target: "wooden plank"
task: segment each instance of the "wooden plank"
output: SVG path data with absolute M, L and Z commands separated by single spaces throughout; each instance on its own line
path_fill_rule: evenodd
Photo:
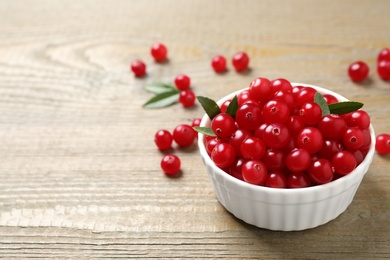
M 164 109 L 146 110 L 141 107 L 152 95 L 142 88 L 146 83 L 157 80 L 171 83 L 177 74 L 184 73 L 191 77 L 193 90 L 198 94 L 217 99 L 233 91 L 246 87 L 254 77 L 263 76 L 271 79 L 283 77 L 295 82 L 301 82 L 329 88 L 347 97 L 364 103 L 377 133 L 389 132 L 390 84 L 379 78 L 375 71 L 376 57 L 380 49 L 390 46 L 389 38 L 390 24 L 385 22 L 390 6 L 387 0 L 337 1 L 221 1 L 156 1 L 79 1 L 37 0 L 32 2 L 0 0 L 0 257 L 12 259 L 29 258 L 154 258 L 273 259 L 390 259 L 390 197 L 389 156 L 376 156 L 352 204 L 342 215 L 324 226 L 301 232 L 273 232 L 248 225 L 232 216 L 218 202 L 195 145 L 185 149 L 175 146 L 169 151 L 179 155 L 182 161 L 182 175 L 178 178 L 166 178 L 158 166 L 164 153 L 156 149 L 153 142 L 154 133 L 161 128 L 172 130 L 177 125 L 202 116 L 203 112 L 199 105 L 185 110 L 179 103 Z M 365 60 L 371 68 L 369 79 L 361 84 L 351 83 L 346 74 L 348 65 L 355 60 Z M 240 74 L 235 72 L 230 63 L 231 55 L 240 50 L 246 51 L 251 58 L 250 71 Z M 155 64 L 149 53 L 150 44 L 159 41 L 165 43 L 169 50 L 169 63 Z M 218 54 L 224 55 L 229 59 L 228 72 L 217 76 L 210 67 L 211 58 Z M 148 75 L 144 78 L 134 78 L 129 71 L 129 63 L 135 59 L 143 59 L 147 65 Z

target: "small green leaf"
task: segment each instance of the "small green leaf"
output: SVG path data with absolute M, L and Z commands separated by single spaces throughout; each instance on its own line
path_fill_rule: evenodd
M 174 86 L 161 82 L 156 82 L 148 84 L 144 87 L 147 91 L 158 94 L 166 92 L 176 91 L 179 92 Z
M 211 136 L 215 137 L 216 136 L 212 129 L 208 127 L 202 127 L 197 126 L 193 127 L 193 129 L 200 133 L 205 134 L 203 135 Z
M 170 91 L 168 92 L 164 92 L 156 95 L 145 103 L 143 106 L 145 108 L 160 108 L 169 106 L 177 102 L 178 102 L 179 96 L 179 95 L 178 91 Z
M 322 112 L 322 116 L 326 116 L 326 115 L 330 114 L 330 110 L 328 105 L 326 101 L 321 93 L 317 92 L 314 97 L 314 102 L 318 104 L 321 108 Z
M 344 101 L 346 102 L 342 102 L 334 103 L 329 105 L 330 113 L 335 114 L 344 114 L 355 111 L 363 107 L 363 103 L 358 102 L 354 101 Z
M 202 106 L 208 116 L 209 116 L 210 120 L 211 120 L 217 115 L 222 112 L 220 110 L 220 109 L 217 103 L 213 100 L 209 98 L 201 96 L 197 96 L 197 99 Z
M 237 110 L 238 108 L 238 101 L 237 96 L 234 96 L 234 97 L 228 106 L 226 110 L 226 113 L 230 115 L 234 118 Z

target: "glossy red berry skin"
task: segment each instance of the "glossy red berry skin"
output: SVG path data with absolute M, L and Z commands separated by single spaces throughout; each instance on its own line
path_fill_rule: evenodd
M 306 150 L 310 153 L 313 154 L 317 152 L 322 148 L 323 142 L 323 137 L 321 132 L 317 128 L 311 127 L 305 127 L 297 136 L 297 141 L 298 147 L 302 148 Z
M 264 130 L 262 134 L 262 139 L 264 142 L 268 147 L 278 149 L 283 147 L 288 143 L 290 139 L 290 135 L 288 129 L 285 125 L 278 123 L 272 123 L 274 124 L 269 124 Z
M 312 184 L 311 180 L 308 175 L 302 172 L 292 172 L 288 175 L 287 180 L 287 187 L 290 188 L 305 188 L 311 186 Z
M 163 157 L 160 163 L 160 166 L 163 171 L 168 175 L 172 175 L 176 174 L 180 171 L 181 163 L 180 159 L 176 156 L 177 155 L 169 154 Z
M 232 62 L 233 66 L 237 72 L 241 72 L 245 71 L 248 67 L 249 63 L 250 60 L 248 55 L 244 52 L 237 52 L 237 53 L 233 55 Z
M 272 96 L 272 92 L 271 83 L 267 78 L 265 78 L 260 77 L 255 79 L 250 83 L 249 90 L 249 94 L 251 98 L 251 99 L 255 100 L 259 102 L 265 102 L 269 100 Z
M 331 162 L 335 172 L 338 174 L 345 175 L 349 173 L 355 169 L 357 165 L 357 162 L 355 156 L 350 152 L 345 150 L 337 153 L 333 156 Z
M 356 61 L 349 66 L 348 70 L 348 74 L 351 80 L 357 82 L 364 81 L 362 80 L 366 79 L 369 73 L 369 68 L 367 64 L 365 62 L 361 61 Z
M 367 112 L 363 110 L 356 110 L 358 111 L 351 112 L 344 116 L 344 118 L 346 122 L 349 127 L 357 127 L 363 130 L 364 129 L 368 129 L 368 128 L 370 125 L 370 118 Z
M 156 43 L 152 45 L 151 50 L 151 54 L 154 59 L 156 62 L 160 62 L 164 61 L 167 57 L 167 53 L 168 53 L 167 49 L 165 45 L 161 43 Z
M 145 75 L 146 73 L 146 66 L 144 62 L 140 60 L 136 60 L 131 63 L 131 69 L 135 76 L 137 77 L 141 77 Z
M 231 102 L 231 100 L 227 100 L 225 101 L 221 104 L 220 109 L 222 113 L 225 113 L 227 109 Z
M 359 149 L 363 144 L 364 140 L 364 136 L 362 130 L 358 129 L 360 128 L 353 127 L 349 127 L 345 132 L 343 135 L 342 140 L 343 144 L 347 149 L 354 150 Z
M 330 94 L 324 94 L 323 96 L 327 104 L 331 104 L 339 102 L 338 101 L 336 97 Z
M 243 157 L 248 160 L 258 160 L 262 159 L 265 155 L 266 151 L 266 147 L 264 143 L 261 139 L 254 137 L 248 137 L 242 142 L 240 146 L 240 150 L 242 157 Z
M 331 161 L 334 155 L 339 152 L 343 150 L 343 148 L 340 142 L 336 140 L 326 138 L 324 141 L 323 145 L 321 149 L 318 153 L 319 157 L 322 158 L 326 159 L 330 161 Z
M 382 155 L 390 153 L 390 134 L 382 133 L 384 134 L 381 134 L 377 135 L 376 139 L 376 143 L 375 148 L 377 153 Z
M 298 92 L 293 93 L 295 97 L 296 104 L 300 107 L 305 103 L 308 102 L 312 102 L 314 101 L 314 97 L 317 92 L 314 88 L 308 87 L 301 87 Z M 295 86 L 294 90 L 296 88 Z
M 301 130 L 305 127 L 305 125 L 302 118 L 300 116 L 296 115 L 291 115 L 285 124 L 289 130 L 291 136 L 296 137 Z
M 217 136 L 218 137 L 222 139 L 226 139 L 232 136 L 236 129 L 235 121 L 231 115 L 224 113 L 219 113 L 221 114 L 216 115 L 211 122 L 211 127 L 213 131 Z
M 236 155 L 242 157 L 241 150 L 241 145 L 243 142 L 245 140 L 250 137 L 251 137 L 251 133 L 248 131 L 240 129 L 236 129 L 232 135 L 229 139 L 229 143 L 233 146 L 236 152 Z
M 243 90 L 237 97 L 238 102 L 239 106 L 240 107 L 246 102 L 251 99 L 250 95 L 249 94 L 249 90 L 247 89 L 245 90 Z
M 295 172 L 299 172 L 304 171 L 310 166 L 311 160 L 311 156 L 309 152 L 304 149 L 300 148 L 299 148 L 292 150 L 286 157 L 286 165 L 289 170 Z
M 378 55 L 377 60 L 378 62 L 385 61 L 390 61 L 390 48 L 385 48 L 381 50 Z
M 213 69 L 216 73 L 221 73 L 226 71 L 226 58 L 224 56 L 218 55 L 214 57 L 211 62 L 211 65 Z
M 174 82 L 175 85 L 178 90 L 187 90 L 190 86 L 191 82 L 190 78 L 186 75 L 182 74 L 180 74 L 175 77 Z
M 160 130 L 155 133 L 155 137 L 154 140 L 157 147 L 161 150 L 166 150 L 170 148 L 172 148 L 171 147 L 173 140 L 172 134 L 168 131 L 164 129 L 163 129 L 161 130 Z
M 280 100 L 269 100 L 264 106 L 262 112 L 262 114 L 264 122 L 269 124 L 272 123 L 284 123 L 288 120 L 290 113 L 290 111 L 288 105 L 284 102 Z
M 176 126 L 173 132 L 173 138 L 176 143 L 181 147 L 187 147 L 191 145 L 194 141 L 196 137 L 196 134 L 191 126 L 186 124 L 182 124 L 177 126 Z
M 303 104 L 299 111 L 299 114 L 303 121 L 306 125 L 310 125 L 312 126 L 317 124 L 322 118 L 322 112 L 321 108 L 317 103 L 313 102 L 307 102 Z
M 240 128 L 248 131 L 252 131 L 255 130 L 258 125 L 260 125 L 262 118 L 262 113 L 261 109 L 257 106 L 249 104 L 245 104 L 238 108 L 236 112 L 236 116 L 235 117 L 237 123 Z
M 284 152 L 280 149 L 273 149 L 271 148 L 267 150 L 265 155 L 263 159 L 262 160 L 270 171 L 280 171 L 284 169 L 285 167 L 285 160 L 286 156 Z
M 243 158 L 236 158 L 236 159 L 230 167 L 228 173 L 232 176 L 238 179 L 243 180 L 242 172 L 242 168 L 243 164 L 247 161 Z
M 211 158 L 214 163 L 220 168 L 225 168 L 231 166 L 234 162 L 236 158 L 236 154 L 234 149 L 233 146 L 228 143 L 221 142 L 215 146 L 211 154 Z
M 284 173 L 274 171 L 276 172 L 271 172 L 269 173 L 265 182 L 265 186 L 267 187 L 274 188 L 286 188 L 287 186 L 287 179 Z
M 218 138 L 214 138 L 210 140 L 209 140 L 206 145 L 206 150 L 209 155 L 211 155 L 211 154 L 213 150 L 217 144 L 222 143 L 222 140 Z
M 377 68 L 377 72 L 381 79 L 385 80 L 389 80 L 390 78 L 390 61 L 385 60 L 381 60 L 383 61 L 378 62 Z
M 266 165 L 262 162 L 257 160 L 252 160 L 245 162 L 242 167 L 242 175 L 244 180 L 249 183 L 257 185 L 262 185 L 265 183 L 267 176 L 267 169 Z
M 334 174 L 332 167 L 332 165 L 328 160 L 320 158 L 321 159 L 316 160 L 312 162 L 308 169 L 308 174 L 312 181 L 317 184 L 324 184 L 329 182 L 332 181 Z
M 287 80 L 282 78 L 279 78 L 271 81 L 271 86 L 273 93 L 275 93 L 279 91 L 292 92 L 292 87 L 291 83 Z
M 344 118 L 337 115 L 331 114 L 330 114 L 321 118 L 318 124 L 318 128 L 321 132 L 323 136 L 323 137 L 332 139 L 336 140 L 340 140 L 342 137 L 347 128 L 347 124 L 344 119 Z
M 184 106 L 182 107 L 188 108 L 186 107 L 191 107 L 195 104 L 196 98 L 196 96 L 194 92 L 190 90 L 183 90 L 185 91 L 181 91 L 179 95 L 179 102 Z
M 201 122 L 202 119 L 200 118 L 194 118 L 192 121 L 191 126 L 193 127 L 197 126 L 200 126 Z

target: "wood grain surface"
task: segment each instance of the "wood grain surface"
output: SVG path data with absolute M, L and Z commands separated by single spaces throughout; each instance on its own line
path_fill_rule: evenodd
M 144 0 L 118 1 L 0 0 L 0 257 L 10 259 L 35 258 L 108 258 L 315 259 L 390 259 L 390 156 L 376 156 L 348 210 L 326 225 L 300 232 L 274 232 L 250 226 L 235 218 L 218 203 L 195 144 L 185 149 L 174 148 L 170 151 L 180 156 L 183 165 L 180 178 L 167 178 L 160 169 L 159 164 L 163 154 L 156 149 L 153 140 L 154 133 L 161 128 L 172 130 L 177 124 L 186 123 L 203 115 L 200 105 L 185 110 L 178 104 L 162 109 L 148 110 L 141 107 L 152 95 L 144 90 L 145 84 L 152 81 L 172 82 L 177 73 L 185 73 L 191 77 L 193 90 L 198 94 L 217 99 L 231 92 L 248 86 L 252 79 L 259 76 L 272 78 L 284 77 L 293 82 L 301 82 L 326 87 L 351 99 L 363 102 L 377 133 L 390 132 L 390 83 L 380 79 L 376 72 L 376 58 L 380 49 L 390 46 L 390 2 L 386 0 L 309 1 L 197 0 L 188 1 Z M 369 79 L 360 84 L 352 83 L 346 75 L 348 65 L 355 60 L 365 60 L 371 68 Z M 239 74 L 232 69 L 230 58 L 236 51 L 246 51 L 251 58 L 250 71 Z M 164 42 L 169 50 L 169 61 L 156 65 L 148 52 L 154 42 Z M 229 70 L 221 75 L 214 74 L 210 66 L 210 59 L 219 53 L 229 58 Z M 138 79 L 129 72 L 129 65 L 134 59 L 143 59 L 147 65 L 148 76 Z

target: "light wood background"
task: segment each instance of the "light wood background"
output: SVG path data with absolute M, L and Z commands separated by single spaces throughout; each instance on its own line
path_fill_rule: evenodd
M 350 207 L 334 221 L 314 229 L 300 232 L 273 232 L 248 225 L 230 215 L 217 201 L 195 145 L 187 149 L 172 149 L 182 159 L 182 175 L 178 178 L 168 178 L 160 171 L 159 164 L 163 154 L 154 147 L 153 134 L 162 127 L 171 130 L 177 125 L 203 115 L 200 106 L 185 110 L 178 104 L 165 109 L 147 110 L 140 106 L 152 96 L 142 88 L 147 82 L 155 80 L 171 82 L 178 73 L 188 74 L 192 80 L 192 89 L 198 94 L 217 99 L 231 92 L 248 86 L 252 79 L 259 76 L 271 78 L 284 77 L 293 82 L 301 82 L 326 87 L 350 98 L 364 103 L 377 133 L 390 132 L 390 83 L 381 80 L 376 73 L 376 57 L 380 49 L 390 46 L 390 0 L 309 1 L 199 0 L 188 1 L 142 0 L 120 1 L 0 0 L 0 257 L 11 259 L 29 258 L 179 258 L 327 259 L 390 259 L 390 156 L 376 156 Z M 235 73 L 229 61 L 229 72 L 217 76 L 210 67 L 210 59 L 219 53 L 229 58 L 239 50 L 247 51 L 251 59 L 250 71 L 242 74 Z M 355 60 L 365 60 L 371 68 L 369 79 L 361 84 L 352 83 L 346 75 L 348 65 Z M 169 63 L 155 64 L 149 53 L 150 46 L 157 41 L 165 43 L 169 50 Z M 148 67 L 148 76 L 137 80 L 129 71 L 129 65 L 133 59 L 143 59 Z

